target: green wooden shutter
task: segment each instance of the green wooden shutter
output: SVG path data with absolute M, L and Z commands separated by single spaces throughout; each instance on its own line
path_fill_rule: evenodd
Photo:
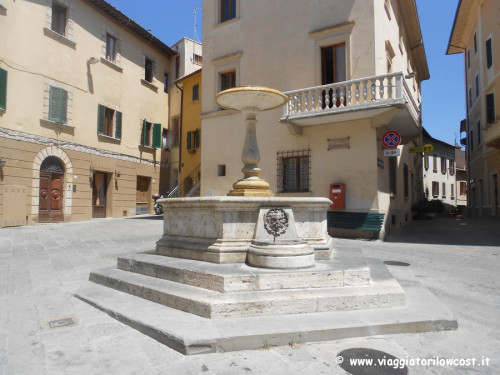
M 152 147 L 155 148 L 161 148 L 161 139 L 162 127 L 161 123 L 156 123 L 154 124 L 153 125 L 153 136 Z
M 98 128 L 98 134 L 103 135 L 105 131 L 105 108 L 104 106 L 99 104 L 98 107 L 98 124 L 97 122 Z
M 200 133 L 199 129 L 196 129 L 194 132 L 194 148 L 199 148 L 200 142 Z
M 146 146 L 148 145 L 147 138 L 147 121 L 145 120 L 143 120 L 143 125 L 141 137 L 141 145 Z
M 193 132 L 189 131 L 187 133 L 187 150 L 191 150 L 192 146 L 191 147 L 192 141 L 192 133 Z
M 49 99 L 49 120 L 55 122 L 62 122 L 61 119 L 61 98 L 62 94 L 61 93 L 61 89 L 56 87 L 50 86 Z
M 7 88 L 7 71 L 3 69 L 0 68 L 0 109 L 6 110 Z
M 116 111 L 115 114 L 115 138 L 117 139 L 121 139 L 122 131 L 122 113 L 118 111 Z
M 64 124 L 68 123 L 67 122 L 67 110 L 68 94 L 66 90 L 60 89 L 61 90 L 60 99 L 60 110 L 61 108 L 60 115 L 60 122 Z

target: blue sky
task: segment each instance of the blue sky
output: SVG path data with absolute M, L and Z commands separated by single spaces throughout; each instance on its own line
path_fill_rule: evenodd
M 416 0 L 431 78 L 422 84 L 422 93 L 423 99 L 422 110 L 423 125 L 433 137 L 451 144 L 460 138 L 459 127 L 460 121 L 465 118 L 465 98 L 463 54 L 453 55 L 445 55 L 457 6 L 459 0 Z M 183 37 L 194 38 L 194 22 L 193 11 L 195 7 L 201 8 L 201 0 L 107 0 L 114 6 L 145 28 L 149 30 L 167 45 L 171 46 Z M 202 39 L 201 30 L 201 9 L 197 9 L 198 36 Z

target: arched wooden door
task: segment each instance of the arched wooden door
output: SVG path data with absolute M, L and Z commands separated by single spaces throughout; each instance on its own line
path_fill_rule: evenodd
M 61 161 L 57 158 L 53 156 L 48 156 L 42 163 L 40 169 L 39 200 L 39 222 L 61 222 L 64 218 L 63 212 L 64 184 L 64 167 Z

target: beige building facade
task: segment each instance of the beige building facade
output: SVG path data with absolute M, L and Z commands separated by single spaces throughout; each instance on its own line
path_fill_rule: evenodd
M 463 143 L 466 147 L 466 154 L 468 177 L 468 205 L 470 214 L 477 217 L 488 216 L 497 216 L 500 211 L 499 177 L 500 169 L 500 45 L 500 9 L 496 0 L 461 0 L 458 5 L 447 51 L 448 54 L 463 53 L 466 78 L 466 107 L 467 118 L 465 123 Z
M 162 162 L 160 153 L 162 130 L 168 128 L 169 111 L 168 106 L 169 96 L 164 83 L 169 74 L 176 53 L 151 34 L 105 1 L 99 0 L 50 0 L 24 1 L 4 0 L 0 9 L 0 95 L 2 104 L 0 114 L 0 226 L 22 225 L 35 222 L 77 221 L 100 217 L 118 217 L 152 212 L 151 194 L 158 191 L 160 171 L 168 165 Z
M 332 186 L 344 196 L 343 205 L 331 208 L 333 213 L 344 212 L 363 218 L 373 214 L 381 214 L 383 221 L 380 236 L 411 219 L 411 204 L 422 197 L 421 157 L 409 153 L 409 147 L 421 145 L 420 84 L 429 74 L 414 0 L 392 1 L 345 0 L 333 2 L 325 0 L 303 1 L 287 1 L 285 5 L 274 1 L 205 0 L 203 4 L 203 24 L 204 46 L 203 73 L 201 195 L 225 195 L 242 175 L 241 151 L 244 138 L 243 116 L 230 110 L 221 110 L 215 103 L 214 96 L 226 88 L 249 85 L 267 86 L 285 92 L 289 99 L 288 106 L 258 114 L 257 134 L 261 157 L 262 177 L 269 182 L 276 196 L 322 196 L 332 198 Z M 402 140 L 397 157 L 385 157 L 382 141 L 387 131 L 398 131 Z

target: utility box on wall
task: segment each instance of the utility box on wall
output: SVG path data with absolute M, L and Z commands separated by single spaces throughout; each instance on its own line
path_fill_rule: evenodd
M 335 184 L 330 184 L 330 200 L 334 203 L 329 207 L 333 210 L 344 210 L 345 208 L 346 184 L 337 183 Z
M 0 224 L 0 227 L 4 227 L 21 226 L 26 225 L 27 203 L 27 189 L 25 186 L 11 185 L 6 185 L 2 187 L 3 203 L 3 220 Z

